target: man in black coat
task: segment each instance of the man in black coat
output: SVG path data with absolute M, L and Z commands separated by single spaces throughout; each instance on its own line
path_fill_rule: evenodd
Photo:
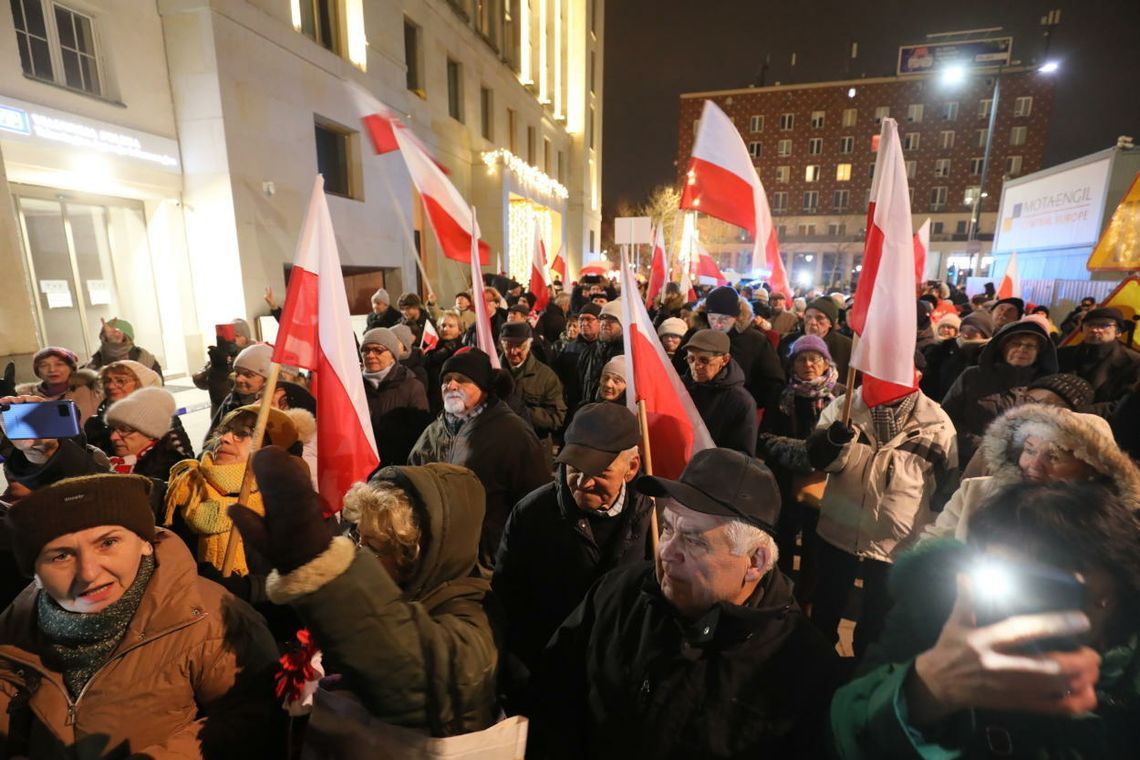
M 1088 311 L 1081 323 L 1082 340 L 1080 344 L 1058 349 L 1057 358 L 1060 371 L 1076 374 L 1089 382 L 1095 393 L 1093 410 L 1107 417 L 1113 405 L 1126 395 L 1140 379 L 1140 354 L 1125 345 L 1118 339 L 1124 324 L 1123 315 L 1117 308 L 1103 307 Z
M 627 565 L 603 576 L 551 638 L 534 679 L 528 752 L 542 758 L 721 757 L 815 758 L 825 756 L 828 705 L 839 680 L 837 654 L 797 607 L 789 583 L 776 566 L 775 526 L 781 501 L 772 473 L 757 460 L 735 451 L 710 449 L 695 454 L 678 481 L 655 477 L 642 477 L 635 487 L 649 496 L 669 497 L 663 510 L 661 540 L 654 564 Z
M 845 383 L 852 349 L 852 339 L 839 332 L 839 309 L 834 300 L 822 295 L 808 303 L 804 312 L 802 330 L 786 335 L 779 343 L 779 357 L 788 357 L 791 345 L 799 338 L 806 334 L 815 335 L 823 339 L 838 370 L 840 382 Z
M 603 367 L 615 356 L 624 354 L 623 327 L 621 321 L 621 304 L 619 299 L 608 303 L 600 309 L 598 340 L 581 355 L 579 362 L 579 375 L 582 401 L 588 403 L 596 399 Z
M 401 346 L 395 334 L 388 328 L 375 328 L 363 334 L 361 349 L 365 393 L 369 409 L 369 413 L 381 463 L 386 466 L 401 466 L 406 464 L 408 456 L 416 440 L 431 420 L 425 389 L 410 369 L 397 361 Z
M 744 385 L 755 401 L 757 408 L 763 409 L 775 404 L 785 383 L 785 375 L 779 356 L 767 338 L 751 326 L 741 326 L 738 319 L 742 310 L 740 298 L 732 287 L 722 286 L 711 291 L 704 301 L 710 328 L 726 333 L 730 339 L 732 355 L 744 373 Z
M 534 329 L 548 345 L 553 345 L 560 337 L 566 326 L 568 311 L 570 304 L 570 295 L 566 293 L 558 293 L 548 304 L 539 317 Z
M 505 612 L 508 624 L 500 681 L 512 711 L 522 709 L 523 688 L 552 634 L 585 596 L 591 585 L 610 569 L 652 558 L 649 532 L 651 501 L 628 486 L 640 472 L 639 429 L 636 417 L 621 404 L 595 403 L 583 407 L 566 430 L 565 445 L 560 452 L 556 480 L 532 492 L 515 506 L 505 527 L 496 560 L 492 587 Z
M 754 456 L 757 439 L 756 402 L 744 387 L 744 373 L 732 356 L 729 336 L 716 330 L 706 329 L 697 332 L 685 346 L 687 369 L 682 379 L 715 444 L 719 447 L 733 449 Z
M 578 333 L 575 339 L 559 343 L 560 349 L 556 353 L 551 366 L 563 384 L 566 404 L 572 414 L 582 402 L 582 371 L 581 366 L 584 356 L 592 350 L 599 337 L 601 307 L 590 303 L 584 305 L 576 317 Z

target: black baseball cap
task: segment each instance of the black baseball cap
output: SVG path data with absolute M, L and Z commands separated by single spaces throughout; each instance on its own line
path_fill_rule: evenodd
M 677 481 L 648 475 L 635 481 L 634 487 L 643 494 L 656 497 L 668 496 L 688 508 L 701 513 L 743 520 L 775 537 L 781 504 L 780 493 L 773 474 L 767 466 L 741 452 L 722 448 L 713 448 L 700 451 L 692 457 Z
M 564 435 L 565 444 L 556 458 L 557 462 L 567 464 L 591 477 L 598 475 L 606 469 L 620 453 L 640 443 L 640 431 L 637 419 L 625 406 L 611 402 L 598 402 L 583 406 L 574 416 Z

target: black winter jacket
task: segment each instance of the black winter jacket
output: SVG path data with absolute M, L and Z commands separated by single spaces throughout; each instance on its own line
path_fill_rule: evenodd
M 731 355 L 743 372 L 743 384 L 754 400 L 757 408 L 766 409 L 777 402 L 779 394 L 786 382 L 785 373 L 778 354 L 767 337 L 752 327 L 741 331 L 735 325 L 729 332 Z
M 733 449 L 755 457 L 757 434 L 756 402 L 744 387 L 744 374 L 734 357 L 716 376 L 706 383 L 696 383 L 687 369 L 683 377 L 684 384 L 717 447 Z
M 1140 378 L 1140 353 L 1127 347 L 1118 340 L 1104 345 L 1083 344 L 1057 349 L 1057 358 L 1060 371 L 1076 374 L 1089 382 L 1094 391 L 1094 411 L 1106 416 L 1112 404 L 1123 398 Z
M 365 377 L 364 387 L 369 409 L 369 413 L 381 463 L 385 466 L 401 466 L 405 464 L 414 444 L 430 421 L 430 416 L 425 389 L 408 368 L 396 363 L 376 388 Z

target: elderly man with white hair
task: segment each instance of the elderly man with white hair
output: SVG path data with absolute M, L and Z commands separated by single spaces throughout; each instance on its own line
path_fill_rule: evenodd
M 836 653 L 796 606 L 789 582 L 776 566 L 778 552 L 774 538 L 780 503 L 776 482 L 767 467 L 741 452 L 711 448 L 695 454 L 678 480 L 644 476 L 634 485 L 641 493 L 662 498 L 662 531 L 655 562 L 624 566 L 600 578 L 547 644 L 532 690 L 534 696 L 529 750 L 542 757 L 823 757 L 828 704 L 839 679 Z

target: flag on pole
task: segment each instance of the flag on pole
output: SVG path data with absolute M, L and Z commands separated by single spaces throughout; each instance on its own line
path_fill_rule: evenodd
M 621 298 L 623 322 L 626 326 L 626 404 L 634 414 L 638 414 L 637 402 L 645 400 L 648 433 L 655 476 L 675 479 L 679 477 L 685 465 L 695 453 L 715 445 L 682 382 L 662 346 L 644 305 L 638 298 Z M 629 263 L 623 257 L 620 274 L 622 293 L 637 293 L 637 287 Z
M 334 232 L 325 196 L 323 176 L 317 175 L 295 255 L 272 358 L 274 362 L 311 370 L 315 373 L 312 390 L 317 402 L 318 488 L 323 508 L 330 515 L 340 510 L 344 494 L 353 483 L 364 480 L 380 463 L 369 414 Z
M 747 147 L 731 120 L 712 101 L 705 101 L 679 208 L 697 210 L 747 230 L 754 236 L 753 262 L 765 261 L 770 272 L 769 283 L 773 292 L 782 292 L 790 302 L 792 293 L 780 254 L 777 236 L 765 191 L 757 174 Z
M 570 286 L 567 272 L 565 246 L 563 242 L 559 247 L 558 251 L 550 267 L 551 271 L 559 274 L 565 292 L 570 292 Z
M 867 219 L 867 231 L 862 270 L 848 322 L 858 337 L 853 348 L 850 365 L 864 372 L 862 391 L 863 399 L 869 407 L 891 402 L 908 394 L 917 388 L 914 355 L 916 342 L 914 281 L 915 265 L 915 249 L 905 162 L 894 119 L 883 118 Z
M 705 249 L 698 244 L 698 248 L 699 254 L 697 266 L 698 279 L 710 279 L 714 281 L 717 286 L 729 285 L 729 281 L 725 277 L 712 257 Z
M 1016 252 L 1011 252 L 1010 257 L 998 289 L 996 294 L 998 299 L 1017 297 L 1021 297 L 1021 292 L 1020 279 L 1016 262 Z
M 496 369 L 501 368 L 495 344 L 485 297 L 485 289 L 482 284 L 482 278 L 479 263 L 479 242 L 477 237 L 472 237 L 470 245 L 469 261 L 470 261 L 473 292 L 472 294 L 476 316 L 476 331 L 477 347 L 488 355 L 492 366 Z M 478 229 L 477 225 L 476 210 L 474 206 L 470 206 L 470 219 L 472 227 Z
M 580 276 L 589 275 L 607 275 L 612 270 L 607 260 L 602 260 L 591 264 L 581 267 L 580 272 Z
M 927 254 L 929 248 L 931 219 L 927 218 L 914 236 L 916 284 L 922 285 L 924 276 Z
M 468 260 L 472 240 L 480 237 L 479 229 L 471 229 L 466 202 L 438 165 L 404 125 L 396 119 L 375 114 L 365 118 L 377 153 L 389 152 L 394 142 L 406 164 L 413 183 L 419 193 L 429 222 L 445 256 L 461 262 Z M 489 246 L 479 243 L 480 264 L 488 264 Z
M 549 290 L 546 269 L 547 265 L 545 247 L 541 232 L 541 227 L 536 217 L 534 225 L 534 237 L 532 247 L 532 256 L 529 289 L 535 296 L 535 303 L 533 308 L 534 312 L 541 312 L 546 306 L 549 301 Z
M 434 349 L 438 343 L 439 339 L 438 333 L 431 320 L 425 320 L 423 333 L 421 341 L 421 348 L 425 353 Z
M 662 290 L 668 278 L 669 266 L 663 238 L 662 226 L 658 226 L 655 231 L 650 274 L 647 290 L 646 300 L 647 308 L 651 308 L 653 300 Z

